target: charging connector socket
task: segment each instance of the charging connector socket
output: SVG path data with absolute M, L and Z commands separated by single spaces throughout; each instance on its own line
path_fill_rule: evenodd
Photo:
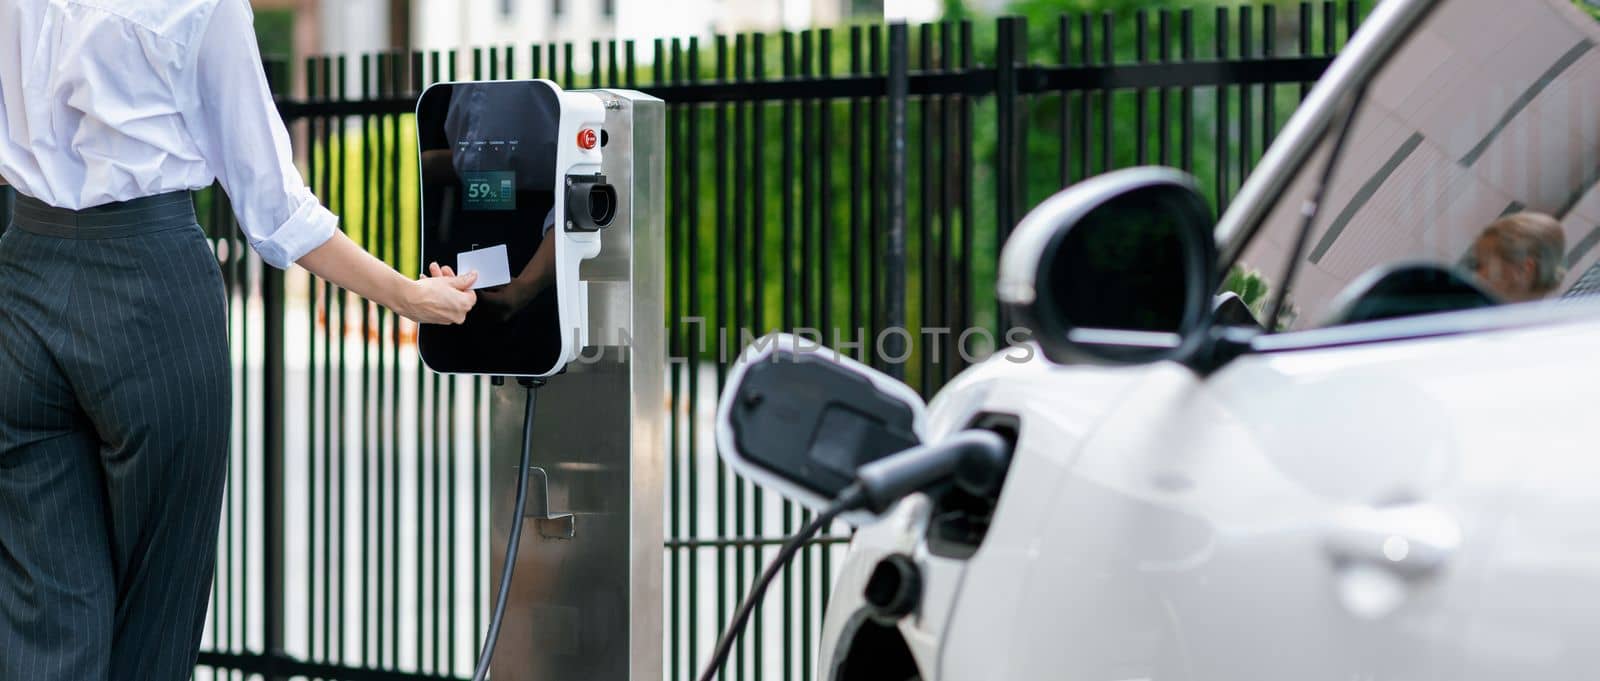
M 566 232 L 589 232 L 598 231 L 611 223 L 615 217 L 617 209 L 617 194 L 614 186 L 608 183 L 604 174 L 587 175 L 567 175 L 566 180 Z

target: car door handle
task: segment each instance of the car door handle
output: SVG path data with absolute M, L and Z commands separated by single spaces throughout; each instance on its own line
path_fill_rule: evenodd
M 1404 578 L 1422 577 L 1436 572 L 1446 565 L 1459 548 L 1462 540 L 1460 526 L 1450 514 L 1436 505 L 1423 502 L 1380 507 L 1362 506 L 1346 508 L 1337 513 L 1324 538 L 1324 545 L 1330 557 L 1341 566 L 1375 567 Z

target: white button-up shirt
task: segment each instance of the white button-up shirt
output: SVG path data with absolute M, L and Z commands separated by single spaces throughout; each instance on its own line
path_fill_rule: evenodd
M 339 222 L 308 190 L 292 159 L 287 132 L 270 95 L 254 34 L 248 0 L 0 0 L 0 175 L 23 194 L 60 208 L 79 209 L 173 191 L 204 188 L 219 179 L 250 243 L 268 264 L 283 268 L 329 239 Z

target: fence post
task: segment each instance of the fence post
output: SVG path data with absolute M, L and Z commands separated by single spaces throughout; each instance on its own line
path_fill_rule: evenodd
M 907 104 L 909 87 L 908 68 L 908 27 L 903 21 L 889 26 L 889 65 L 888 83 L 890 168 L 887 176 L 889 203 L 888 243 L 885 257 L 885 317 L 883 331 L 898 329 L 902 331 L 887 333 L 882 351 L 884 358 L 902 358 L 888 364 L 889 374 L 898 379 L 904 379 L 906 348 L 902 341 L 907 340 L 906 305 L 906 216 L 907 162 L 906 146 L 907 128 Z
M 1018 62 L 1026 58 L 1026 20 L 1021 17 L 1000 17 L 997 21 L 996 69 L 995 90 L 997 127 L 996 172 L 996 188 L 997 256 L 1018 220 L 1019 207 L 1025 188 L 1019 186 L 1023 153 L 1019 129 L 1020 97 Z M 1009 325 L 1009 320 L 1003 309 L 997 312 L 997 331 L 1002 337 Z
M 263 608 L 263 652 L 270 657 L 283 655 L 285 647 L 284 592 L 285 506 L 284 462 L 285 452 L 285 304 L 284 271 L 266 265 L 262 270 L 262 298 L 264 319 L 263 393 L 262 397 L 264 474 L 263 507 L 264 559 Z M 269 83 L 274 93 L 281 95 L 285 91 L 287 63 L 274 61 L 266 64 Z

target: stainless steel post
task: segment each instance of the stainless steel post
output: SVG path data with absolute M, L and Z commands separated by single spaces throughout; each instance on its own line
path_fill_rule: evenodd
M 665 205 L 665 107 L 662 101 L 632 90 L 593 90 L 607 103 L 603 171 L 618 192 L 615 220 L 603 230 L 602 254 L 583 263 L 579 276 L 588 288 L 589 330 L 582 356 L 540 390 L 531 459 L 546 475 L 531 475 L 528 513 L 525 526 L 509 603 L 491 674 L 496 680 L 657 680 L 662 674 L 664 524 L 662 518 L 666 476 Z M 491 410 L 490 539 L 489 584 L 495 583 L 506 550 L 520 448 L 524 389 L 512 382 L 495 389 Z M 548 492 L 537 487 L 547 479 Z

